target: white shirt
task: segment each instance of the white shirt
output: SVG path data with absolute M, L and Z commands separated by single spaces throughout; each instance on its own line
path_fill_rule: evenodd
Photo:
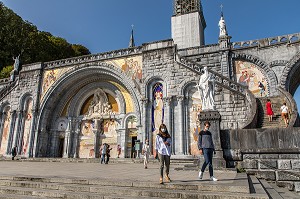
M 170 145 L 165 145 L 165 144 L 162 137 L 158 135 L 156 135 L 156 147 L 155 147 L 159 154 L 160 153 L 162 155 L 166 155 L 171 156 L 171 145 L 172 143 L 171 138 L 167 138 L 166 142 L 170 143 L 168 144 Z
M 284 104 L 281 108 L 281 112 L 284 113 L 288 113 L 288 107 L 285 105 Z

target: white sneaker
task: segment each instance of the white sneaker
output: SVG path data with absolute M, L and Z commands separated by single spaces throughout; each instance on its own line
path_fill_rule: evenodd
M 212 176 L 209 178 L 213 181 L 218 181 L 218 179 L 213 176 Z
M 203 172 L 201 170 L 199 173 L 199 179 L 202 179 L 203 177 Z

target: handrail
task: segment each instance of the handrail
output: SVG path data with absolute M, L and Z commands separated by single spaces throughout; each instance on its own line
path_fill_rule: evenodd
M 286 100 L 287 98 L 287 104 L 290 109 L 291 115 L 290 113 L 290 118 L 289 122 L 288 127 L 293 127 L 295 124 L 297 120 L 298 115 L 298 111 L 296 103 L 292 95 L 281 87 L 279 86 L 278 85 L 277 89 L 285 98 Z
M 208 69 L 209 72 L 215 75 L 216 84 L 237 94 L 241 96 L 246 99 L 246 100 L 249 104 L 248 105 L 249 109 L 248 110 L 249 117 L 247 117 L 247 121 L 245 122 L 245 126 L 242 128 L 252 128 L 256 126 L 257 118 L 257 104 L 255 98 L 255 97 L 248 88 L 247 86 L 243 85 L 232 80 L 210 69 Z M 174 58 L 176 63 L 180 64 L 193 71 L 200 75 L 202 74 L 201 71 L 202 66 L 199 64 L 186 58 L 182 57 L 176 53 L 175 54 Z

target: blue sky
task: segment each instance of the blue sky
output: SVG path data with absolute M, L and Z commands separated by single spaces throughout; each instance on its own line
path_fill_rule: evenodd
M 134 24 L 135 39 L 136 45 L 140 45 L 149 42 L 167 39 L 171 38 L 171 30 L 172 0 L 74 0 L 1 0 L 5 5 L 10 8 L 24 19 L 27 20 L 37 26 L 39 30 L 50 32 L 54 35 L 67 39 L 71 43 L 81 44 L 87 47 L 93 53 L 97 53 L 119 49 L 128 47 L 131 29 L 131 25 Z M 220 5 L 223 4 L 223 9 L 228 31 L 232 37 L 232 41 L 240 41 L 257 39 L 300 32 L 300 23 L 299 16 L 300 0 L 247 0 L 202 0 L 203 8 L 207 26 L 205 33 L 206 44 L 218 43 L 218 38 L 219 30 L 217 25 L 220 18 Z M 299 88 L 294 96 L 298 103 L 298 110 L 300 110 L 300 90 Z

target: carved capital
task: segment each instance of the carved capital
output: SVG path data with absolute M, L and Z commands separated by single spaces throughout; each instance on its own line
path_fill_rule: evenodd
M 170 106 L 172 102 L 172 97 L 167 97 L 163 98 L 163 100 L 164 104 Z
M 179 95 L 177 96 L 176 97 L 177 101 L 180 103 L 182 103 L 185 98 L 184 95 Z
M 149 101 L 149 99 L 147 98 L 142 98 L 141 101 L 144 106 L 148 105 Z

